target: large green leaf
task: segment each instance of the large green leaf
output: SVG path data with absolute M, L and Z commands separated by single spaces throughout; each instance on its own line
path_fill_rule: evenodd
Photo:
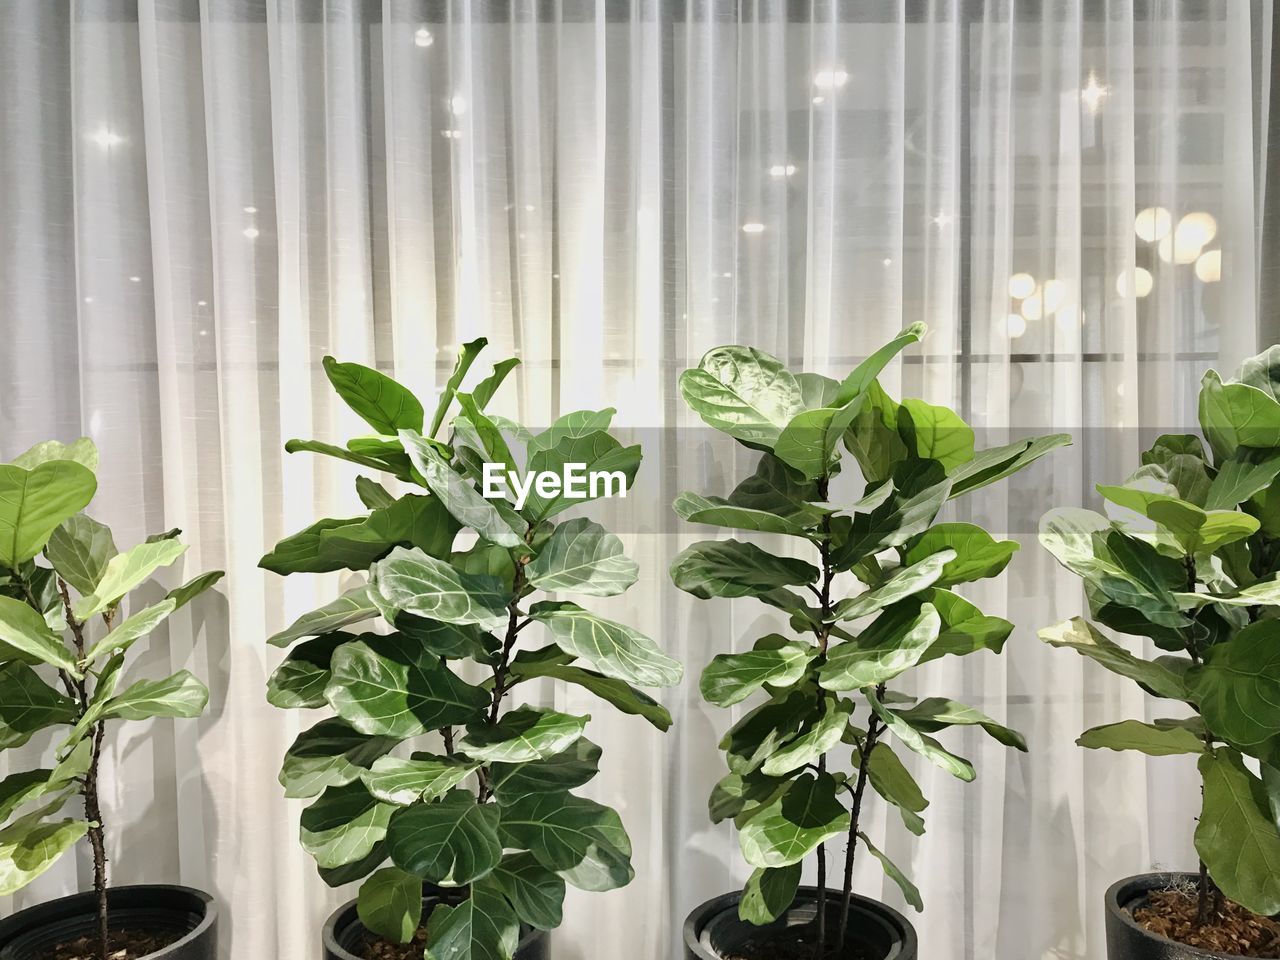
M 680 494 L 673 503 L 673 510 L 685 521 L 735 529 L 800 536 L 809 536 L 807 525 L 818 522 L 816 516 L 809 520 L 780 515 L 764 510 L 738 506 L 722 498 L 709 498 L 687 491 Z
M 1261 353 L 1243 361 L 1236 375 L 1236 380 L 1262 390 L 1280 401 L 1280 345 L 1272 345 Z
M 359 891 L 357 903 L 358 916 L 365 927 L 379 936 L 396 943 L 408 943 L 419 927 L 423 910 L 423 884 L 420 878 L 394 867 L 388 867 L 376 871 L 362 885 Z
M 788 788 L 748 821 L 739 832 L 740 847 L 748 863 L 757 868 L 777 868 L 799 863 L 820 844 L 844 834 L 849 829 L 850 813 L 837 801 L 835 780 L 826 772 L 816 776 L 806 773 L 791 783 Z
M 576 505 L 605 495 L 624 496 L 633 483 L 641 461 L 641 448 L 637 445 L 624 447 L 608 433 L 598 431 L 581 436 L 566 436 L 557 441 L 553 447 L 530 451 L 528 470 L 531 475 L 553 474 L 564 479 L 554 492 L 544 496 L 535 485 L 529 492 L 523 510 L 536 521 L 547 519 Z M 570 465 L 584 479 L 578 485 L 583 496 L 576 495 L 567 472 Z
M 460 441 L 460 436 L 465 423 L 470 441 L 469 445 L 488 463 L 500 464 L 506 471 L 515 471 L 517 467 L 507 443 L 499 427 L 490 420 L 482 411 L 474 398 L 470 394 L 459 392 L 457 398 L 464 413 L 463 417 L 456 418 L 454 422 L 455 438 L 455 447 Z
M 602 674 L 642 686 L 672 686 L 680 681 L 683 669 L 680 663 L 664 654 L 652 640 L 627 625 L 604 619 L 570 602 L 540 602 L 530 608 L 529 615 L 546 626 L 560 649 L 591 662 Z
M 730 773 L 717 782 L 708 799 L 708 813 L 712 823 L 719 823 L 730 818 L 736 818 L 749 808 L 757 807 L 771 799 L 786 782 L 783 778 L 767 777 L 758 772 L 745 775 Z
M 224 571 L 216 570 L 200 574 L 168 592 L 165 597 L 174 601 L 176 610 L 189 603 L 219 582 L 225 575 Z
M 782 699 L 768 701 L 746 714 L 725 734 L 719 745 L 726 753 L 730 772 L 745 776 L 755 771 L 785 743 L 797 736 L 804 723 L 815 711 L 817 704 L 816 693 L 811 689 L 800 688 L 794 690 Z
M 739 654 L 724 654 L 715 656 L 702 673 L 700 688 L 703 697 L 709 702 L 725 707 L 741 702 L 766 684 L 782 687 L 789 686 L 799 681 L 815 655 L 814 649 L 807 643 L 787 642 L 779 635 L 771 635 L 763 640 L 779 642 L 758 642 L 753 650 Z
M 549 450 L 564 440 L 579 438 L 608 429 L 617 410 L 611 407 L 597 411 L 589 410 L 572 411 L 559 417 L 545 430 L 529 438 L 527 442 L 527 451 L 530 456 L 540 450 Z
M 977 451 L 973 457 L 950 472 L 951 484 L 948 497 L 954 498 L 1010 476 L 1055 449 L 1070 445 L 1072 441 L 1069 434 L 1054 434 L 1036 438 L 1022 439 L 1000 447 Z
M 54 665 L 77 677 L 81 675 L 75 659 L 59 635 L 50 630 L 43 616 L 29 605 L 13 598 L 0 595 L 0 660 L 22 658 Z
M 1217 462 L 1223 462 L 1235 454 L 1237 447 L 1273 448 L 1280 447 L 1280 404 L 1271 393 L 1243 383 L 1223 383 L 1216 371 L 1210 370 L 1203 376 L 1199 401 L 1199 417 L 1202 429 L 1212 448 Z
M 1242 447 L 1231 458 L 1220 464 L 1217 474 L 1210 484 L 1204 507 L 1208 510 L 1224 509 L 1231 510 L 1270 486 L 1280 472 L 1280 453 L 1273 450 L 1259 450 Z
M 909 607 L 891 609 L 884 612 L 855 640 L 838 644 L 830 650 L 828 659 L 819 670 L 819 685 L 830 690 L 843 691 L 872 687 L 892 679 L 919 662 L 923 654 L 938 637 L 941 622 L 936 609 L 926 602 L 914 613 Z
M 753 473 L 737 485 L 726 500 L 733 507 L 776 515 L 806 526 L 814 526 L 820 522 L 826 511 L 811 502 L 820 499 L 817 483 L 805 478 L 768 452 L 762 454 Z
M 839 386 L 838 401 L 842 402 L 867 390 L 886 365 L 906 347 L 923 339 L 928 329 L 925 323 L 917 321 L 907 326 L 892 340 L 880 348 L 859 364 L 855 369 Z
M 94 592 L 77 600 L 72 607 L 73 614 L 78 620 L 83 621 L 114 606 L 124 595 L 142 583 L 158 569 L 173 563 L 187 550 L 187 546 L 175 540 L 168 539 L 137 545 L 109 560 Z
M 935 587 L 917 596 L 935 606 L 942 621 L 938 639 L 925 650 L 918 662 L 923 663 L 948 655 L 963 656 L 985 648 L 1000 653 L 1014 625 L 1003 618 L 984 616 L 977 607 L 953 592 Z
M 332 654 L 339 646 L 356 638 L 352 633 L 334 632 L 305 642 L 295 647 L 269 678 L 267 686 L 267 699 L 272 705 L 286 709 L 301 708 L 316 708 L 326 705 L 324 691 L 330 680 Z
M 1067 647 L 1099 663 L 1112 672 L 1136 681 L 1156 696 L 1179 700 L 1190 700 L 1192 695 L 1187 686 L 1185 678 L 1159 664 L 1141 659 L 1102 634 L 1081 618 L 1073 618 L 1042 629 L 1038 633 L 1040 638 L 1056 647 Z
M 529 852 L 506 855 L 491 875 L 492 880 L 500 887 L 522 922 L 541 930 L 555 929 L 562 921 L 562 909 L 566 888 L 562 878 L 544 867 Z
M 82 820 L 65 819 L 54 821 L 23 818 L 0 831 L 0 896 L 12 894 L 28 884 L 51 867 L 57 859 L 87 833 L 89 824 Z
M 69 444 L 54 440 L 38 442 L 24 452 L 13 459 L 12 464 L 28 470 L 32 470 L 45 463 L 53 461 L 73 461 L 96 473 L 99 465 L 99 453 L 93 441 L 87 437 L 81 437 Z
M 724 346 L 708 351 L 696 369 L 686 370 L 680 377 L 679 386 L 686 403 L 710 426 L 746 443 L 772 447 L 788 423 L 805 408 L 799 383 L 777 359 L 752 347 Z
M 284 444 L 287 453 L 311 452 L 331 457 L 372 469 L 391 473 L 396 478 L 410 483 L 413 479 L 410 460 L 402 451 L 390 452 L 379 449 L 376 455 L 370 453 L 358 452 L 317 440 L 291 439 Z
M 831 471 L 839 442 L 865 401 L 865 394 L 858 393 L 841 405 L 805 410 L 792 418 L 773 444 L 773 454 L 811 480 L 827 476 Z
M 381 801 L 401 806 L 407 806 L 423 801 L 430 801 L 443 796 L 456 787 L 477 768 L 478 764 L 460 758 L 431 756 L 427 754 L 416 754 L 410 759 L 385 756 L 380 757 L 366 770 L 360 770 L 359 775 L 369 792 Z
M 492 374 L 478 382 L 472 391 L 471 395 L 478 407 L 482 409 L 488 404 L 497 390 L 507 377 L 522 362 L 516 358 L 507 358 L 494 364 Z
M 102 715 L 103 719 L 116 718 L 127 720 L 138 720 L 154 717 L 192 718 L 200 715 L 207 705 L 209 694 L 207 687 L 189 671 L 183 670 L 161 680 L 140 680 L 131 685 L 122 693 L 108 700 Z
M 853 709 L 852 703 L 848 700 L 824 696 L 821 702 L 821 712 L 807 719 L 796 736 L 767 758 L 760 767 L 760 772 L 767 776 L 783 776 L 815 762 L 838 744 L 848 726 Z
M 946 407 L 929 404 L 922 400 L 909 398 L 900 402 L 899 431 L 907 445 L 919 458 L 938 461 L 948 471 L 974 458 L 974 432 L 955 412 Z
M 561 793 L 587 783 L 597 774 L 601 749 L 585 737 L 579 737 L 563 752 L 546 760 L 515 764 L 496 763 L 489 766 L 489 783 L 496 796 L 502 803 L 512 803 L 521 797 L 537 793 Z
M 85 595 L 93 593 L 106 568 L 108 561 L 118 553 L 110 528 L 83 514 L 77 514 L 62 522 L 51 534 L 45 548 L 46 556 L 59 575 L 78 592 Z
M 325 605 L 298 618 L 291 626 L 269 638 L 268 642 L 273 646 L 286 647 L 299 638 L 325 634 L 345 626 L 375 617 L 378 613 L 378 609 L 369 597 L 370 587 L 366 584 L 362 584 L 347 591 L 339 597 Z
M 865 389 L 866 396 L 858 413 L 844 438 L 846 448 L 855 456 L 867 485 L 878 483 L 890 477 L 894 469 L 908 457 L 908 450 L 898 431 L 898 405 L 874 379 Z
M 474 760 L 487 762 L 518 763 L 548 759 L 562 752 L 582 735 L 590 716 L 575 716 L 554 711 L 522 706 L 505 714 L 495 723 L 475 723 L 468 726 L 466 736 L 459 745 L 459 750 Z
M 83 509 L 96 492 L 96 478 L 91 470 L 72 460 L 58 459 L 39 463 L 29 470 L 14 464 L 0 464 L 0 567 L 14 569 L 40 552 L 60 524 Z
M 1195 847 L 1215 883 L 1228 898 L 1263 917 L 1280 912 L 1280 828 L 1272 816 L 1268 796 L 1262 781 L 1248 771 L 1237 752 L 1220 749 L 1202 756 L 1198 764 L 1203 783 L 1203 810 L 1195 832 Z
M 770 924 L 794 904 L 803 866 L 797 862 L 788 866 L 776 868 L 756 868 L 748 879 L 739 902 L 739 919 L 758 926 Z
M 1184 553 L 1192 555 L 1202 551 L 1211 552 L 1233 541 L 1243 539 L 1257 531 L 1260 522 L 1252 516 L 1232 510 L 1206 510 L 1163 491 L 1158 481 L 1140 480 L 1121 486 L 1098 485 L 1098 490 L 1105 498 L 1147 517 L 1167 530 Z
M 1010 540 L 998 541 L 980 527 L 970 523 L 950 522 L 935 525 L 911 541 L 903 557 L 904 563 L 915 563 L 944 549 L 954 550 L 956 555 L 944 568 L 936 584 L 943 587 L 999 575 L 1019 548 L 1019 543 Z
M 411 392 L 391 378 L 373 369 L 354 363 L 339 363 L 329 355 L 323 358 L 324 371 L 338 394 L 354 412 L 381 434 L 394 436 L 399 429 L 422 430 L 424 418 L 423 406 Z
M 473 886 L 467 899 L 455 905 L 440 903 L 434 909 L 428 923 L 428 945 L 424 960 L 510 960 L 515 954 L 519 939 L 519 919 L 493 879 L 486 878 Z
M 1086 730 L 1077 740 L 1077 744 L 1086 748 L 1119 751 L 1137 751 L 1152 756 L 1163 756 L 1183 754 L 1203 754 L 1206 748 L 1202 738 L 1183 721 L 1158 721 L 1150 724 L 1135 720 L 1127 720 L 1099 726 Z
M 442 424 L 457 391 L 475 359 L 488 343 L 486 338 L 481 337 L 463 344 L 461 348 L 453 371 L 443 387 L 427 433 L 427 437 L 434 437 Z
M 903 745 L 929 760 L 940 768 L 961 780 L 972 781 L 977 774 L 970 762 L 948 751 L 934 739 L 917 729 L 900 715 L 888 709 L 871 690 L 865 690 L 864 694 L 876 715 Z
M 894 863 L 881 851 L 874 844 L 864 832 L 859 831 L 857 835 L 870 852 L 880 863 L 886 875 L 897 884 L 906 900 L 917 911 L 923 911 L 923 902 L 918 889 Z
M 636 563 L 625 556 L 622 541 L 597 523 L 586 518 L 575 518 L 557 526 L 534 560 L 525 567 L 528 582 L 544 591 L 569 591 L 598 596 L 611 596 L 623 593 L 637 580 L 638 570 Z
M 490 702 L 489 693 L 460 679 L 436 657 L 400 633 L 383 636 L 366 635 L 364 639 L 342 645 L 333 653 L 330 680 L 324 695 L 337 714 L 363 733 L 404 739 L 446 726 L 472 721 Z
M 894 468 L 891 479 L 893 486 L 891 493 L 869 511 L 855 513 L 849 533 L 833 552 L 833 561 L 839 569 L 849 569 L 867 557 L 891 547 L 901 546 L 930 526 L 947 498 L 951 482 L 944 474 L 941 466 L 933 461 L 903 462 Z
M 1202 665 L 1188 675 L 1196 701 L 1210 730 L 1235 745 L 1245 747 L 1260 744 L 1280 734 L 1280 640 L 1280 620 L 1262 620 L 1245 627 L 1232 639 L 1209 648 Z
M 671 567 L 670 574 L 677 587 L 699 598 L 755 596 L 779 587 L 812 584 L 819 578 L 819 571 L 812 565 L 802 560 L 771 554 L 751 543 L 731 539 L 724 541 L 702 541 L 689 546 L 678 555 Z
M 509 615 L 507 606 L 511 598 L 504 584 L 497 577 L 463 573 L 444 561 L 428 555 L 421 550 L 398 547 L 373 567 L 373 587 L 391 607 L 424 618 L 458 624 L 475 624 L 485 631 L 506 625 Z
M 433 493 L 459 523 L 475 531 L 483 539 L 505 547 L 522 546 L 525 528 L 517 516 L 500 512 L 494 503 L 484 498 L 466 478 L 454 471 L 431 443 L 414 431 L 400 431 L 400 438 L 405 450 Z
M 329 786 L 341 786 L 357 781 L 372 763 L 390 751 L 399 742 L 394 738 L 369 736 L 361 733 L 339 718 L 332 718 L 321 721 L 299 735 L 288 750 L 279 774 L 279 780 L 289 798 L 318 796 Z M 391 803 L 387 797 L 378 798 Z
M 670 713 L 654 699 L 624 681 L 554 659 L 523 660 L 518 656 L 510 665 L 509 675 L 514 679 L 522 680 L 540 677 L 549 677 L 582 687 L 625 713 L 642 717 L 661 730 L 667 730 L 672 722 Z M 558 648 L 550 648 L 558 653 Z M 560 658 L 568 657 L 561 653 Z
M 834 616 L 840 620 L 854 620 L 874 613 L 928 588 L 938 581 L 945 567 L 956 558 L 955 550 L 945 548 L 929 555 L 923 559 L 897 570 L 878 586 L 855 597 L 845 599 L 837 603 L 834 609 Z
M 0 725 L 20 735 L 31 733 L 53 724 L 74 722 L 76 711 L 74 702 L 51 687 L 29 666 L 19 660 L 0 666 Z
M 928 800 L 924 797 L 916 780 L 888 744 L 881 742 L 875 745 L 867 762 L 868 780 L 879 795 L 898 808 L 903 822 L 912 833 L 920 836 L 924 831 L 924 821 L 920 815 L 928 806 Z
M 358 780 L 344 785 L 328 787 L 321 796 L 301 813 L 300 843 L 322 868 L 335 868 L 359 861 L 368 856 L 387 834 L 387 825 L 396 807 L 377 801 Z
M 1005 745 L 1026 752 L 1028 748 L 1023 737 L 1015 731 L 991 719 L 976 708 L 947 699 L 934 697 L 924 699 L 907 708 L 893 711 L 900 717 L 905 720 L 916 730 L 923 733 L 932 733 L 955 725 L 977 725 L 994 739 Z
M 454 790 L 437 802 L 415 804 L 399 810 L 391 817 L 387 832 L 387 847 L 393 863 L 402 869 L 431 882 L 449 886 L 469 884 L 492 871 L 502 857 L 502 845 L 497 832 L 499 810 L 495 804 L 478 804 L 472 794 L 464 790 Z
M 631 843 L 616 812 L 596 802 L 567 793 L 539 793 L 516 798 L 502 804 L 499 833 L 506 847 L 528 850 L 540 864 L 581 889 L 598 892 L 625 886 L 635 876 L 630 863 Z
M 91 664 L 104 655 L 126 650 L 138 640 L 148 635 L 170 616 L 177 607 L 177 602 L 173 599 L 167 598 L 132 615 L 117 625 L 88 649 L 84 658 L 85 663 Z

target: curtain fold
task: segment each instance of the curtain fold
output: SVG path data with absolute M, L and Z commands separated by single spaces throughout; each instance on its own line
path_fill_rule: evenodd
M 1071 431 L 1076 442 L 958 513 L 1023 544 L 1006 575 L 968 591 L 973 601 L 1019 625 L 1004 653 L 922 668 L 916 693 L 961 698 L 1025 732 L 1032 752 L 1017 755 L 968 730 L 948 740 L 979 768 L 974 785 L 913 764 L 930 803 L 928 834 L 914 839 L 876 804 L 868 831 L 919 883 L 927 908 L 916 920 L 925 954 L 958 960 L 1101 957 L 1102 893 L 1113 879 L 1158 865 L 1187 867 L 1198 794 L 1187 762 L 1081 751 L 1073 742 L 1083 727 L 1151 711 L 1137 690 L 1035 640 L 1036 628 L 1081 611 L 1080 587 L 1035 544 L 1036 520 L 1051 505 L 1097 504 L 1093 483 L 1128 475 L 1144 439 L 1194 429 L 1199 374 L 1233 365 L 1274 337 L 1275 196 L 1271 5 L 1230 0 L 812 0 L 471 0 L 10 0 L 0 7 L 0 450 L 6 460 L 40 438 L 91 435 L 103 449 L 97 512 L 126 542 L 177 525 L 192 545 L 186 569 L 227 568 L 223 587 L 171 620 L 142 656 L 141 669 L 188 667 L 209 681 L 213 700 L 202 720 L 121 730 L 111 740 L 105 790 L 116 882 L 179 881 L 212 890 L 224 910 L 223 956 L 315 957 L 323 918 L 355 889 L 328 890 L 295 840 L 301 803 L 284 799 L 275 778 L 285 747 L 316 718 L 269 708 L 263 686 L 279 658 L 264 637 L 341 589 L 342 575 L 276 577 L 255 567 L 265 549 L 318 517 L 359 510 L 347 465 L 282 451 L 289 437 L 346 438 L 363 429 L 330 391 L 320 364 L 326 354 L 379 367 L 429 399 L 449 375 L 460 343 L 478 336 L 523 362 L 495 409 L 538 426 L 573 408 L 611 406 L 646 454 L 633 496 L 601 507 L 643 569 L 641 584 L 601 609 L 648 632 L 688 666 L 685 684 L 663 695 L 677 722 L 665 736 L 578 693 L 539 691 L 559 706 L 588 713 L 605 756 L 591 795 L 620 809 L 635 844 L 637 881 L 608 895 L 571 894 L 554 944 L 558 960 L 673 957 L 685 913 L 747 877 L 730 825 L 709 825 L 704 800 L 721 773 L 715 743 L 737 714 L 702 704 L 696 678 L 707 661 L 783 624 L 762 607 L 694 603 L 666 582 L 670 559 L 693 538 L 668 509 L 681 489 L 726 493 L 753 459 L 701 427 L 679 400 L 677 375 L 717 343 L 749 343 L 805 368 L 839 377 L 908 322 L 927 321 L 931 337 L 884 378 L 889 391 L 956 406 L 988 446 L 1031 433 Z M 4 913 L 87 885 L 89 862 L 72 857 L 0 907 Z M 873 861 L 859 863 L 858 890 L 905 906 Z M 41 757 L 32 746 L 0 754 L 0 776 Z

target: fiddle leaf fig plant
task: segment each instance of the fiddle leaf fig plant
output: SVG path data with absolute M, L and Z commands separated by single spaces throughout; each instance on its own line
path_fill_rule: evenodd
M 672 724 L 667 710 L 639 688 L 678 683 L 683 669 L 644 634 L 563 597 L 607 597 L 625 593 L 639 573 L 617 537 L 587 518 L 553 519 L 575 505 L 632 483 L 642 458 L 639 446 L 624 446 L 607 432 L 614 410 L 574 411 L 537 434 L 484 409 L 517 360 L 504 360 L 466 393 L 461 387 L 485 340 L 465 344 L 432 416 L 405 387 L 373 369 L 325 358 L 324 367 L 337 394 L 377 432 L 338 445 L 291 440 L 286 449 L 312 451 L 347 460 L 401 482 L 407 493 L 363 475 L 355 483 L 365 514 L 319 521 L 280 542 L 260 565 L 277 573 L 351 571 L 359 582 L 269 639 L 291 651 L 268 682 L 268 699 L 276 706 L 325 712 L 288 750 L 279 776 L 287 796 L 310 800 L 301 817 L 301 842 L 332 886 L 362 879 L 357 908 L 364 926 L 387 940 L 407 944 L 426 921 L 426 956 L 432 960 L 494 960 L 514 955 L 521 925 L 547 930 L 559 926 L 566 883 L 594 892 L 621 887 L 633 878 L 630 840 L 616 811 L 574 792 L 596 776 L 601 750 L 584 735 L 590 717 L 511 703 L 521 684 L 540 678 L 576 686 L 664 731 Z M 424 884 L 448 890 L 423 919 Z
M 1077 741 L 1086 748 L 1137 751 L 1153 756 L 1194 755 L 1201 779 L 1203 809 L 1193 836 L 1200 860 L 1198 922 L 1209 923 L 1218 892 L 1259 915 L 1280 913 L 1280 576 L 1280 345 L 1242 365 L 1235 379 L 1226 382 L 1212 369 L 1202 378 L 1198 416 L 1203 435 L 1162 435 L 1142 456 L 1140 468 L 1123 484 L 1096 487 L 1110 506 L 1110 518 L 1084 509 L 1054 509 L 1042 518 L 1040 540 L 1062 565 L 1083 579 L 1091 621 L 1079 616 L 1040 631 L 1041 638 L 1055 646 L 1069 648 L 1138 683 L 1149 695 L 1168 702 L 1173 716 L 1152 721 L 1126 720 L 1091 728 Z M 1107 636 L 1098 626 L 1120 634 L 1150 639 L 1162 653 L 1147 659 Z
M 920 835 L 927 802 L 902 759 L 903 751 L 916 753 L 963 781 L 975 778 L 973 765 L 944 747 L 934 735 L 956 725 L 977 725 L 1003 744 L 1025 750 L 1021 736 L 975 709 L 940 696 L 917 700 L 890 688 L 911 668 L 943 656 L 1001 650 L 1013 624 L 983 614 L 954 588 L 1002 572 L 1018 544 L 995 539 L 974 524 L 936 520 L 947 501 L 1013 474 L 1069 440 L 1063 435 L 1026 439 L 996 448 L 975 451 L 974 433 L 952 410 L 916 399 L 892 400 L 876 377 L 900 351 L 924 337 L 924 324 L 913 324 L 840 381 L 809 372 L 793 373 L 772 356 L 746 346 L 718 346 L 682 375 L 679 386 L 686 402 L 706 423 L 761 454 L 755 472 L 724 497 L 683 492 L 673 507 L 688 522 L 788 537 L 802 556 L 787 556 L 742 538 L 696 542 L 676 558 L 670 571 L 676 586 L 702 599 L 751 597 L 786 613 L 791 632 L 759 637 L 747 651 L 716 656 L 701 675 L 702 696 L 716 706 L 754 703 L 721 741 L 729 771 L 710 795 L 709 810 L 713 822 L 733 818 L 745 860 L 754 868 L 739 904 L 741 919 L 761 926 L 776 919 L 794 902 L 804 859 L 816 854 L 819 904 L 827 903 L 827 843 L 847 838 L 838 929 L 828 932 L 827 909 L 817 910 L 816 958 L 845 948 L 856 850 L 863 845 L 918 910 L 923 904 L 915 886 L 862 829 L 868 788 L 897 810 L 908 831 Z M 862 474 L 861 492 L 848 504 L 832 502 L 831 484 L 851 458 Z
M 52 767 L 16 771 L 0 780 L 0 896 L 14 893 L 42 874 L 79 841 L 87 838 L 92 853 L 96 914 L 96 956 L 102 960 L 114 955 L 109 939 L 106 827 L 99 796 L 99 771 L 108 724 L 156 717 L 197 717 L 209 699 L 205 685 L 185 669 L 163 679 L 137 679 L 121 685 L 130 649 L 223 575 L 220 571 L 202 574 L 150 604 L 129 597 L 158 571 L 175 563 L 188 548 L 178 540 L 181 530 L 169 530 L 121 552 L 109 527 L 83 513 L 97 490 L 98 451 L 91 440 L 84 437 L 70 444 L 42 442 L 0 468 L 0 751 L 19 747 L 40 736 L 55 748 Z M 82 799 L 82 814 L 64 809 L 77 794 Z

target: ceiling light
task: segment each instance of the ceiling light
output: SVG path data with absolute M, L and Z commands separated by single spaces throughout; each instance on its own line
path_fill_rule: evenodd
M 820 90 L 833 90 L 844 86 L 848 79 L 848 73 L 842 69 L 837 68 L 818 71 L 814 76 L 813 82 L 815 87 Z
M 742 232 L 750 234 L 758 234 L 764 231 L 765 227 L 763 223 L 751 221 L 753 222 L 747 222 L 742 225 Z

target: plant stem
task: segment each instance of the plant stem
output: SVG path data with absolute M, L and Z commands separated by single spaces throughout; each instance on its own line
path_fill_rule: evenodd
M 1201 859 L 1199 866 L 1198 901 L 1196 926 L 1202 927 L 1209 922 L 1209 878 L 1206 864 Z
M 822 524 L 822 537 L 819 543 L 822 569 L 822 584 L 818 594 L 821 610 L 821 624 L 815 631 L 819 647 L 818 665 L 825 661 L 829 644 L 830 629 L 826 622 L 832 613 L 831 586 L 834 575 L 831 559 L 831 523 L 829 514 L 824 514 Z M 827 898 L 827 869 L 825 844 L 820 844 L 817 849 L 817 938 L 815 960 L 823 960 L 826 954 Z M 824 477 L 818 481 L 819 497 L 824 501 L 828 498 L 828 480 Z M 828 691 L 818 687 L 818 707 L 821 714 Z M 826 759 L 825 754 L 818 758 L 819 775 L 826 773 Z
M 853 887 L 853 873 L 862 802 L 869 776 L 869 761 L 883 727 L 878 716 L 873 713 L 869 722 L 866 740 L 859 750 L 859 770 L 854 790 L 844 872 L 842 905 L 838 939 L 838 951 L 843 951 L 846 939 L 848 921 L 851 910 Z M 883 697 L 886 685 L 882 683 L 877 686 L 877 698 Z

